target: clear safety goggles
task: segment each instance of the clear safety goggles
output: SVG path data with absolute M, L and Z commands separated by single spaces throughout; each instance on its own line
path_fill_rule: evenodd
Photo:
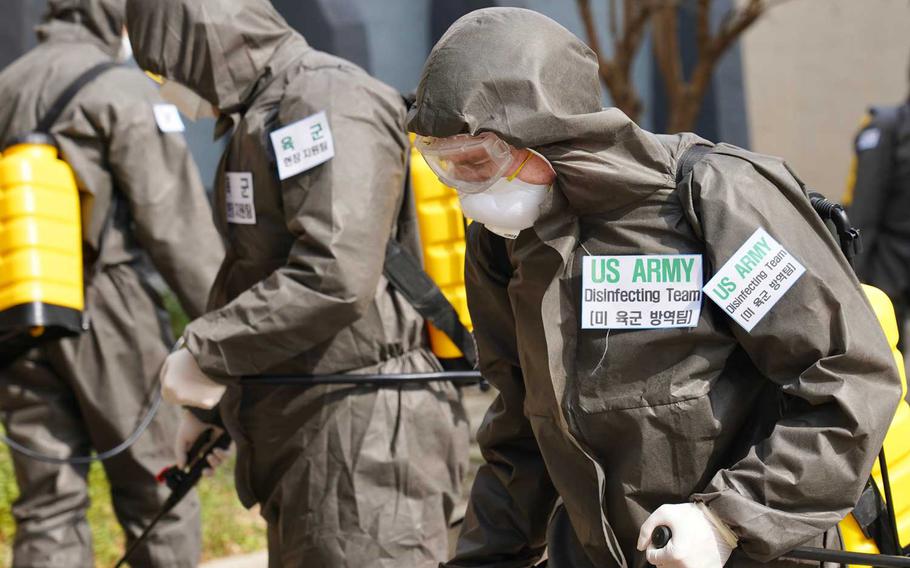
M 504 176 L 513 160 L 511 146 L 493 133 L 485 132 L 475 136 L 463 134 L 442 138 L 427 136 L 416 136 L 415 146 L 432 170 L 443 183 L 463 193 L 472 194 L 483 192 Z

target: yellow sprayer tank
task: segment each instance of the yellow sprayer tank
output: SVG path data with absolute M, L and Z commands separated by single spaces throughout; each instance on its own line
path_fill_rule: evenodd
M 42 338 L 60 337 L 76 333 L 81 329 L 84 299 L 82 265 L 82 238 L 79 193 L 72 170 L 66 163 L 58 158 L 57 148 L 50 138 L 41 134 L 29 134 L 0 153 L 0 359 L 0 364 L 8 363 L 11 358 Z
M 464 276 L 465 244 L 465 223 L 455 190 L 441 183 L 417 150 L 411 147 L 410 173 L 414 195 L 423 250 L 424 269 L 438 286 L 457 312 L 463 325 L 470 331 L 472 327 L 466 299 Z M 439 359 L 459 359 L 463 354 L 443 332 L 430 325 L 429 332 L 432 349 Z
M 910 405 L 906 402 L 907 386 L 903 356 L 897 348 L 898 334 L 898 327 L 892 303 L 885 293 L 871 286 L 863 285 L 864 290 L 882 326 L 889 344 L 892 349 L 902 382 L 902 398 L 885 439 L 884 446 L 899 535 L 902 547 L 910 544 Z M 873 540 L 866 537 L 851 513 L 842 521 L 840 527 L 847 551 L 879 554 L 878 548 Z M 884 499 L 880 467 L 877 460 L 872 474 Z

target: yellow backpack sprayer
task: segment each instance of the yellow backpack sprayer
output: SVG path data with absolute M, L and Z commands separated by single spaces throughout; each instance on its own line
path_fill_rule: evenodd
M 414 196 L 423 253 L 424 268 L 451 304 L 466 329 L 470 331 L 473 327 L 467 305 L 464 272 L 466 243 L 465 238 L 465 222 L 455 190 L 444 185 L 430 168 L 417 150 L 412 145 L 410 159 L 410 175 Z M 451 341 L 446 333 L 431 324 L 429 328 L 429 338 L 433 352 L 441 361 L 446 361 L 463 357 L 461 349 Z
M 7 365 L 40 342 L 77 334 L 83 330 L 84 291 L 80 195 L 74 175 L 69 165 L 58 156 L 58 149 L 50 130 L 68 104 L 84 86 L 117 64 L 110 62 L 90 68 L 65 89 L 39 123 L 35 131 L 16 138 L 0 155 L 0 366 Z
M 0 346 L 0 358 L 9 362 L 38 341 L 72 335 L 81 331 L 84 300 L 82 266 L 82 239 L 79 194 L 72 171 L 66 163 L 58 158 L 56 145 L 49 136 L 39 133 L 25 136 L 4 150 L 0 158 Z

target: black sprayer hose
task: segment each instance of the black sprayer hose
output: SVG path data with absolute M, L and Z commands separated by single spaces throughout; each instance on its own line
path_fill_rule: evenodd
M 183 469 L 176 466 L 167 468 L 159 474 L 159 480 L 166 483 L 171 493 L 155 516 L 136 539 L 129 546 L 122 557 L 116 563 L 115 568 L 119 568 L 124 565 L 132 555 L 152 532 L 162 518 L 181 502 L 180 501 L 194 488 L 201 478 L 204 470 L 209 467 L 207 458 L 217 449 L 227 450 L 231 443 L 231 438 L 227 432 L 223 432 L 211 443 L 215 433 L 213 429 L 209 428 L 200 435 L 187 453 L 187 464 Z
M 832 223 L 837 234 L 841 250 L 851 267 L 855 268 L 854 264 L 855 256 L 862 251 L 861 238 L 860 232 L 851 226 L 847 213 L 841 204 L 829 200 L 819 193 L 810 190 L 808 194 L 812 206 L 820 218 L 824 221 Z
M 240 383 L 246 386 L 312 386 L 323 384 L 385 386 L 396 386 L 412 384 L 425 384 L 431 382 L 447 381 L 459 385 L 483 385 L 483 379 L 478 371 L 448 371 L 431 373 L 409 373 L 382 375 L 376 374 L 355 375 L 347 374 L 336 374 L 307 376 L 293 375 L 271 375 L 251 377 L 245 377 Z M 161 403 L 161 391 L 156 384 L 154 398 L 150 408 L 137 428 L 125 441 L 106 451 L 94 455 L 60 458 L 42 454 L 1 434 L 0 441 L 6 444 L 15 452 L 35 460 L 60 465 L 83 465 L 112 458 L 127 450 L 147 429 L 156 415 Z
M 244 377 L 240 382 L 245 386 L 309 386 L 333 384 L 346 385 L 394 386 L 448 381 L 460 385 L 482 384 L 483 380 L 479 371 L 443 371 L 445 372 L 423 373 L 378 374 L 337 374 L 315 375 L 268 375 Z
M 882 477 L 882 484 L 884 489 L 886 510 L 888 518 L 889 529 L 891 530 L 895 548 L 893 552 L 897 554 L 901 552 L 902 548 L 899 531 L 897 526 L 896 515 L 889 476 L 889 472 L 883 445 L 879 453 L 879 461 Z
M 161 392 L 156 383 L 154 390 L 154 397 L 149 409 L 138 426 L 128 438 L 113 448 L 97 454 L 64 458 L 49 456 L 36 451 L 15 441 L 4 435 L 0 435 L 0 442 L 4 443 L 17 453 L 38 461 L 59 465 L 83 465 L 112 458 L 124 452 L 137 441 L 139 437 L 143 435 L 156 415 L 162 400 Z

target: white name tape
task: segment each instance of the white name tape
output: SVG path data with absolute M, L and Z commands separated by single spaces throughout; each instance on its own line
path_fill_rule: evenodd
M 320 112 L 311 116 L 270 133 L 271 142 L 277 159 L 279 178 L 284 180 L 308 170 L 333 158 L 335 154 L 332 133 L 325 112 Z
M 857 151 L 863 151 L 872 149 L 878 146 L 880 140 L 881 134 L 880 130 L 877 128 L 870 128 L 863 131 L 859 136 L 856 142 L 856 147 Z
M 763 229 L 759 227 L 718 271 L 705 286 L 704 292 L 735 321 L 748 332 L 752 330 L 805 272 L 805 267 Z
M 254 191 L 252 174 L 248 172 L 225 172 L 225 197 L 226 217 L 227 223 L 252 225 L 256 225 L 256 214 L 254 200 Z
M 621 256 L 587 256 L 583 258 L 582 279 L 582 329 L 634 329 L 694 327 L 698 324 L 702 297 L 702 255 L 625 255 Z
M 156 122 L 161 132 L 168 133 L 185 131 L 185 126 L 180 116 L 178 108 L 172 104 L 154 104 L 153 109 Z

